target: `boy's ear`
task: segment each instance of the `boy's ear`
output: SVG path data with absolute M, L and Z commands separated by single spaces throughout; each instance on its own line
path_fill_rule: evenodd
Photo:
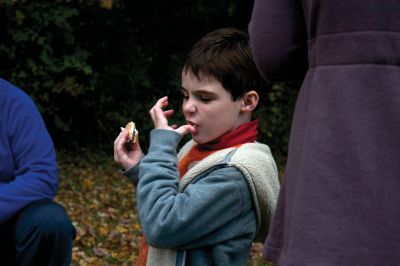
M 244 113 L 251 112 L 255 109 L 257 105 L 259 100 L 259 96 L 257 92 L 253 90 L 251 91 L 246 92 L 242 99 L 242 103 L 241 112 Z

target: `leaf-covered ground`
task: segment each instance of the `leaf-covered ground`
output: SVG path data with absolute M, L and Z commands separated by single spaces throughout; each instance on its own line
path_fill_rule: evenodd
M 134 189 L 132 184 L 120 174 L 120 170 L 113 160 L 112 156 L 98 155 L 83 150 L 78 154 L 71 154 L 63 152 L 58 154 L 60 177 L 59 191 L 56 200 L 65 207 L 77 230 L 77 236 L 74 243 L 72 265 L 90 266 L 105 265 L 133 265 L 138 252 L 138 246 L 141 234 L 136 211 Z M 254 244 L 248 265 L 266 265 L 261 256 L 261 244 Z

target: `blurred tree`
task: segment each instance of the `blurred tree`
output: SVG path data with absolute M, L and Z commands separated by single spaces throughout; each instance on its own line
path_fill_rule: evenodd
M 0 15 L 2 28 L 0 34 L 1 41 L 0 46 L 0 53 L 1 57 L 0 64 L 1 76 L 10 80 L 28 92 L 38 104 L 40 109 L 47 121 L 61 132 L 70 132 L 76 121 L 75 117 L 70 115 L 71 106 L 77 107 L 85 96 L 94 90 L 93 83 L 95 76 L 91 67 L 87 61 L 91 52 L 80 48 L 75 37 L 72 21 L 79 16 L 79 10 L 70 6 L 60 4 L 56 2 L 40 1 L 21 1 L 6 1 L 1 4 Z
M 58 0 L 54 1 L 0 0 L 0 55 L 0 76 L 11 81 L 29 93 L 38 104 L 58 148 L 76 149 L 81 147 L 94 148 L 111 152 L 113 140 L 119 132 L 121 126 L 131 119 L 136 122 L 141 132 L 141 142 L 145 148 L 148 144 L 147 136 L 153 125 L 148 116 L 148 111 L 158 97 L 169 95 L 173 109 L 180 110 L 180 98 L 179 91 L 181 66 L 187 52 L 196 41 L 206 33 L 218 28 L 230 26 L 246 29 L 250 18 L 253 1 L 239 0 L 196 0 L 142 1 L 114 0 Z M 291 118 L 292 103 L 295 95 L 286 84 L 275 84 L 269 92 L 269 99 L 265 104 L 261 114 L 263 122 L 262 136 L 278 154 L 284 158 Z M 178 115 L 172 119 L 177 123 L 183 123 L 182 117 Z

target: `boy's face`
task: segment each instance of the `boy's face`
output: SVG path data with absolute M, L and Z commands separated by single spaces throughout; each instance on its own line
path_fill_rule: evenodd
M 182 89 L 183 99 L 182 110 L 188 125 L 194 126 L 196 130 L 192 135 L 193 140 L 200 144 L 208 142 L 217 138 L 225 133 L 233 130 L 244 122 L 241 113 L 242 99 L 232 100 L 231 94 L 223 88 L 222 84 L 213 77 L 204 77 L 201 81 L 190 71 L 182 71 Z

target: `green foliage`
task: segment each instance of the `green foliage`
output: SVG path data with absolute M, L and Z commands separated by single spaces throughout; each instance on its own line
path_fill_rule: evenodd
M 122 0 L 114 1 L 111 9 L 100 8 L 99 1 L 58 0 L 54 1 L 0 0 L 0 39 L 0 76 L 11 81 L 33 97 L 44 117 L 49 130 L 58 148 L 77 150 L 81 147 L 98 149 L 111 154 L 113 141 L 120 131 L 120 126 L 133 119 L 139 127 L 141 144 L 146 149 L 148 142 L 148 133 L 153 128 L 147 112 L 159 97 L 168 95 L 173 109 L 180 111 L 180 98 L 179 94 L 181 65 L 188 50 L 201 37 L 208 32 L 221 27 L 232 26 L 246 29 L 252 6 L 250 1 L 242 0 L 238 1 L 230 0 L 145 1 L 139 5 L 133 1 Z M 261 136 L 270 146 L 280 166 L 285 163 L 289 128 L 295 95 L 288 84 L 275 84 L 269 93 L 269 98 L 260 111 L 262 129 Z M 183 119 L 178 112 L 171 122 L 179 124 L 183 123 Z
M 274 83 L 269 90 L 265 102 L 257 113 L 258 117 L 260 117 L 260 134 L 261 132 L 260 140 L 269 145 L 278 165 L 280 172 L 283 173 L 284 166 L 286 162 L 286 157 L 288 148 L 290 129 L 295 103 L 298 91 L 293 88 L 298 87 L 298 84 L 282 83 Z
M 91 67 L 87 61 L 90 55 L 89 51 L 80 48 L 75 37 L 73 26 L 74 21 L 79 15 L 79 11 L 72 6 L 46 1 L 8 1 L 2 5 L 1 13 L 3 29 L 0 34 L 1 38 L 0 53 L 2 59 L 0 69 L 1 75 L 26 91 L 31 95 L 51 127 L 57 132 L 69 132 L 74 126 L 76 118 L 69 115 L 71 107 L 82 104 L 82 99 L 94 90 L 94 85 L 95 76 Z

